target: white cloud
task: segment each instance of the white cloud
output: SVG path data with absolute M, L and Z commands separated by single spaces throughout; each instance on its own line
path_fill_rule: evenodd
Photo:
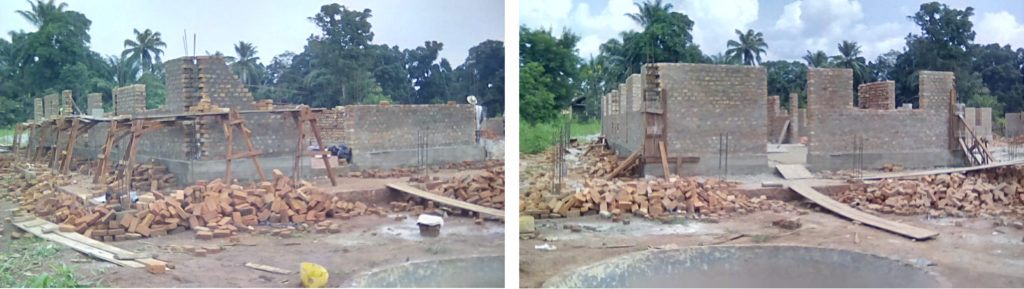
M 687 0 L 675 8 L 687 15 L 695 24 L 692 33 L 696 44 L 700 45 L 702 51 L 706 54 L 712 54 L 726 50 L 726 41 L 736 37 L 734 30 L 746 31 L 758 18 L 759 6 L 758 0 L 732 0 L 710 1 L 699 1 Z
M 1024 47 L 1024 25 L 1017 22 L 1015 16 L 1005 11 L 1001 11 L 996 13 L 986 13 L 980 16 L 976 22 L 974 28 L 977 34 L 975 42 L 979 44 L 999 43 L 1001 45 L 1009 44 L 1015 48 Z
M 775 29 L 795 33 L 800 31 L 803 27 L 802 23 L 800 19 L 802 12 L 800 6 L 803 1 L 796 1 L 784 6 L 783 13 L 775 24 Z
M 559 28 L 566 25 L 571 10 L 573 6 L 572 0 L 524 0 L 520 2 L 520 19 L 521 23 L 534 28 L 540 27 L 545 28 Z

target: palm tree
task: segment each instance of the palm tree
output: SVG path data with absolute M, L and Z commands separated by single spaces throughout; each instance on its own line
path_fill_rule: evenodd
M 36 27 L 39 28 L 55 15 L 63 12 L 67 5 L 66 3 L 60 3 L 59 5 L 55 5 L 53 0 L 45 2 L 38 0 L 34 3 L 31 0 L 27 1 L 30 5 L 31 9 L 27 11 L 25 10 L 19 10 L 15 12 L 20 15 Z
M 866 70 L 866 61 L 864 57 L 860 56 L 861 51 L 859 46 L 856 42 L 844 41 L 837 45 L 840 54 L 832 57 L 833 62 L 836 67 L 848 68 L 853 70 L 853 75 L 855 80 L 862 80 L 864 73 Z
M 736 57 L 724 54 L 720 52 L 716 54 L 708 56 L 708 60 L 713 64 L 726 65 L 735 65 L 740 64 L 739 60 Z
M 157 64 L 161 62 L 160 56 L 163 52 L 162 47 L 166 47 L 166 43 L 162 41 L 160 32 L 154 32 L 149 29 L 147 29 L 142 32 L 134 28 L 135 40 L 127 39 L 124 42 L 125 49 L 122 53 L 122 57 L 128 56 L 128 60 L 134 62 L 139 62 L 145 71 L 154 72 L 154 59 Z
M 238 56 L 232 65 L 236 72 L 241 78 L 243 83 L 248 84 L 249 76 L 255 72 L 259 58 L 254 55 L 258 52 L 253 44 L 241 41 L 234 46 L 235 51 Z
M 813 53 L 808 50 L 806 55 L 802 57 L 807 63 L 811 67 L 820 68 L 829 67 L 829 58 L 824 51 L 819 50 Z
M 206 55 L 221 58 L 225 61 L 226 64 L 230 65 L 234 63 L 236 57 L 224 55 L 221 51 L 218 50 L 213 53 L 208 52 L 210 51 L 205 51 Z
M 757 66 L 761 61 L 761 54 L 765 53 L 768 46 L 764 40 L 761 32 L 755 32 L 751 29 L 744 33 L 737 29 L 735 32 L 739 37 L 739 41 L 733 40 L 729 40 L 727 43 L 726 55 L 737 58 L 742 60 L 743 64 Z
M 656 0 L 652 1 L 646 1 L 643 3 L 633 3 L 639 9 L 639 13 L 626 13 L 625 15 L 645 28 L 649 25 L 653 23 L 655 18 L 661 14 L 666 13 L 674 7 L 671 3 L 662 3 L 662 0 Z
M 122 56 L 109 56 L 107 59 L 107 63 L 113 73 L 113 78 L 111 79 L 115 85 L 115 87 L 121 87 L 136 83 L 140 74 L 140 68 L 137 62 L 130 61 Z

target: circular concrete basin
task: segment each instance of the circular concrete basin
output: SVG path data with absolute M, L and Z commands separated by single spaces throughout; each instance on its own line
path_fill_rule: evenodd
M 803 246 L 773 245 L 741 245 L 737 246 L 716 246 L 694 247 L 670 250 L 652 250 L 616 257 L 560 274 L 546 281 L 543 287 L 582 287 L 587 288 L 622 287 L 645 287 L 650 288 L 685 287 L 947 287 L 945 282 L 938 275 L 900 261 L 879 256 L 844 250 Z
M 349 287 L 394 288 L 406 288 L 410 287 L 429 288 L 445 287 L 452 288 L 464 288 L 468 287 L 481 288 L 495 288 L 504 287 L 504 256 L 476 256 L 436 260 L 411 262 L 377 269 L 363 273 L 353 278 Z

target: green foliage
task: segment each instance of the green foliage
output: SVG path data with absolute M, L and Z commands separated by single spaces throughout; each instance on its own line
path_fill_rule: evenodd
M 10 241 L 4 251 L 0 252 L 0 287 L 65 288 L 78 288 L 100 286 L 98 283 L 86 281 L 80 276 L 74 272 L 73 268 L 65 264 L 57 264 L 54 257 L 61 251 L 61 246 L 35 237 L 31 237 Z
M 561 122 L 554 121 L 532 124 L 525 121 L 521 118 L 520 123 L 519 139 L 520 145 L 520 153 L 527 154 L 531 154 L 540 153 L 552 145 L 556 139 L 557 129 Z
M 784 61 L 767 61 L 761 64 L 767 71 L 767 81 L 768 95 L 776 95 L 780 96 L 780 105 L 787 108 L 789 104 L 789 93 L 798 93 L 798 97 L 800 101 L 800 106 L 806 106 L 806 94 L 803 89 L 806 83 L 807 72 L 808 68 L 802 63 L 795 61 L 790 62 Z
M 576 95 L 578 89 L 573 82 L 579 75 L 579 65 L 580 59 L 576 55 L 576 46 L 580 37 L 568 31 L 563 31 L 560 37 L 555 37 L 550 30 L 539 29 L 535 30 L 520 26 L 520 74 L 521 82 L 524 74 L 523 69 L 530 64 L 536 64 L 538 68 L 530 68 L 532 72 L 538 72 L 544 74 L 544 81 L 537 81 L 529 85 L 521 83 L 520 89 L 540 90 L 553 96 L 555 105 L 547 108 L 566 107 Z M 527 118 L 528 122 L 541 119 Z M 536 88 L 532 85 L 541 85 Z M 521 91 L 521 97 L 525 96 Z
M 526 122 L 533 123 L 548 121 L 555 118 L 558 112 L 555 102 L 555 95 L 546 88 L 551 86 L 552 79 L 549 75 L 545 73 L 544 68 L 539 64 L 535 62 L 530 62 L 520 69 L 520 118 Z
M 735 32 L 737 34 L 739 41 L 733 40 L 728 40 L 726 53 L 729 57 L 742 60 L 743 64 L 748 65 L 757 66 L 761 61 L 761 54 L 766 53 L 768 46 L 764 40 L 762 32 L 755 32 L 751 29 L 744 33 L 737 29 Z

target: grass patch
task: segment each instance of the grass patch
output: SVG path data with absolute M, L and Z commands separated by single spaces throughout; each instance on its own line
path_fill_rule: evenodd
M 85 281 L 75 274 L 73 268 L 65 264 L 59 264 L 53 259 L 63 248 L 56 244 L 34 237 L 28 237 L 10 241 L 9 246 L 0 255 L 0 287 L 7 288 L 27 287 L 32 288 L 74 288 L 93 287 L 99 284 Z
M 539 153 L 543 151 L 554 144 L 557 139 L 556 133 L 564 124 L 567 119 L 559 119 L 553 121 L 535 124 L 530 124 L 524 121 L 520 120 L 520 152 L 526 154 L 532 154 Z M 596 134 L 601 132 L 601 127 L 600 122 L 595 120 L 587 122 L 581 122 L 573 119 L 570 123 L 570 133 L 571 137 L 578 137 Z

